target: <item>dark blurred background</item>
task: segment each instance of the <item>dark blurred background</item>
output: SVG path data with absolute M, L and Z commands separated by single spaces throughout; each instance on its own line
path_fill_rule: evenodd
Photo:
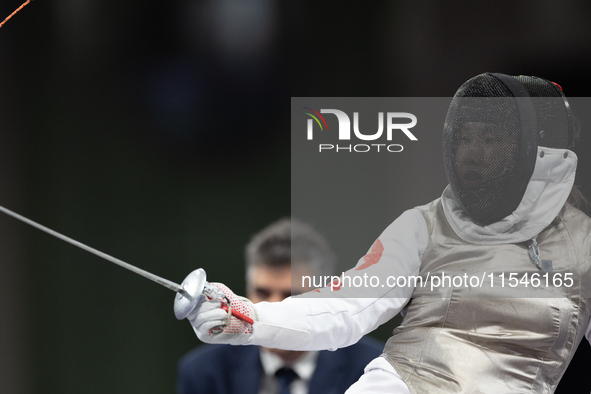
M 568 96 L 589 96 L 588 72 L 591 62 L 590 2 L 548 0 L 477 2 L 444 1 L 292 2 L 273 0 L 126 0 L 34 0 L 0 30 L 0 204 L 114 256 L 177 282 L 196 267 L 204 267 L 212 281 L 223 281 L 241 294 L 244 289 L 243 248 L 252 234 L 276 218 L 290 215 L 290 148 L 289 103 L 292 96 L 451 96 L 467 78 L 488 71 L 541 76 L 560 83 Z M 0 219 L 0 393 L 174 393 L 176 361 L 198 342 L 187 322 L 177 322 L 172 314 L 173 292 L 2 215 Z M 577 381 L 589 373 L 583 365 L 565 378 L 563 392 L 590 392 Z M 10 14 L 22 0 L 2 0 L 0 18 Z M 582 169 L 580 181 L 589 197 L 589 178 Z M 583 139 L 579 155 L 591 144 Z

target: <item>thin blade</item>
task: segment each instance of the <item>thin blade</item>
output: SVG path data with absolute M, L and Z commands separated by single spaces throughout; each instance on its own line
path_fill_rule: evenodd
M 0 207 L 0 211 L 42 231 L 91 253 L 113 263 L 153 281 L 167 288 L 176 292 L 184 293 L 183 289 L 180 285 L 139 268 L 84 244 L 46 227 L 40 224 L 1 206 Z
M 11 18 L 25 6 L 32 0 L 26 0 L 25 3 L 24 3 L 11 14 L 0 23 L 0 27 L 1 27 Z

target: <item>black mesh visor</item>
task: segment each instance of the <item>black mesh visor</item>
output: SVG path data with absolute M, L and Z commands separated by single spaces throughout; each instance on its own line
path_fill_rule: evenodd
M 444 165 L 453 193 L 465 212 L 478 224 L 487 225 L 504 218 L 515 210 L 522 198 L 534 168 L 537 145 L 555 148 L 568 148 L 570 141 L 568 115 L 560 90 L 550 82 L 534 77 L 511 77 L 500 75 L 510 82 L 508 86 L 492 74 L 482 74 L 471 79 L 460 87 L 450 105 L 444 127 L 443 147 Z

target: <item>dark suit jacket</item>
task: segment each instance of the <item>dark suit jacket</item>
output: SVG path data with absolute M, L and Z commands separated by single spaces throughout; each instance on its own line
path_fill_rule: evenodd
M 179 363 L 177 382 L 177 390 L 179 394 L 257 394 L 263 372 L 259 356 L 259 348 L 254 346 L 204 345 L 195 349 L 183 357 Z M 357 344 L 334 351 L 321 351 L 317 360 L 317 366 L 310 382 L 309 394 L 343 394 L 363 373 L 364 367 L 373 359 L 380 355 L 383 349 L 383 343 L 370 338 L 364 338 Z

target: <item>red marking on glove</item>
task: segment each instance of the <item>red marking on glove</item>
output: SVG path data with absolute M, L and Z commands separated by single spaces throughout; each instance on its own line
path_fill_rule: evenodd
M 367 254 L 363 258 L 365 262 L 355 269 L 357 271 L 365 269 L 379 262 L 382 256 L 384 249 L 383 245 L 379 239 L 377 239 L 372 246 Z
M 238 319 L 250 324 L 254 324 L 254 320 L 247 316 L 241 313 L 234 309 L 232 309 L 231 314 Z M 225 310 L 227 313 L 228 309 L 228 305 L 224 304 L 222 304 L 221 309 Z

